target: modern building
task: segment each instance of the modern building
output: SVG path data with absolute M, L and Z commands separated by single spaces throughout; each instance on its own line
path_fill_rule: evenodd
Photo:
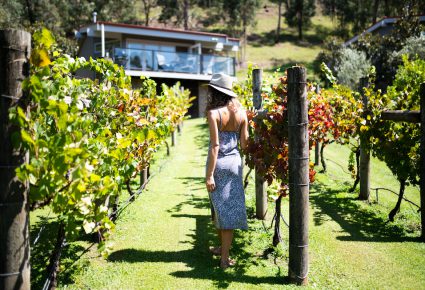
M 368 33 L 374 34 L 378 34 L 382 36 L 387 34 L 392 30 L 394 29 L 394 24 L 401 18 L 397 17 L 385 17 L 368 28 L 363 32 L 360 34 L 355 36 L 349 40 L 344 43 L 344 46 L 348 46 L 356 42 L 359 38 Z M 425 15 L 419 15 L 421 16 L 417 16 L 419 20 L 420 23 L 425 24 Z
M 80 28 L 77 34 L 80 44 L 79 56 L 96 58 L 103 57 L 111 58 L 115 63 L 123 66 L 127 75 L 131 76 L 133 87 L 137 88 L 141 84 L 140 75 L 152 78 L 159 84 L 164 83 L 171 85 L 180 80 L 181 85 L 191 91 L 193 96 L 197 96 L 189 113 L 193 117 L 203 116 L 206 104 L 207 88 L 203 85 L 209 82 L 213 73 L 224 73 L 235 77 L 236 56 L 240 46 L 239 39 L 231 38 L 224 34 L 201 32 L 149 27 L 145 26 L 97 21 L 94 14 L 93 23 Z

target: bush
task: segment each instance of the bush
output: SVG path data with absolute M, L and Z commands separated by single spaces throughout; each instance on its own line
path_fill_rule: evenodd
M 340 83 L 345 85 L 353 89 L 356 89 L 360 78 L 366 76 L 370 70 L 371 64 L 367 58 L 365 53 L 355 49 L 347 48 L 343 48 L 339 50 L 338 55 L 334 69 L 336 73 L 337 78 Z
M 393 61 L 400 60 L 400 62 L 403 54 L 409 55 L 409 59 L 413 59 L 417 58 L 421 59 L 425 59 L 425 35 L 421 35 L 421 36 L 414 37 L 416 36 L 411 37 L 406 40 L 406 43 L 401 50 L 393 52 L 391 56 L 391 57 Z

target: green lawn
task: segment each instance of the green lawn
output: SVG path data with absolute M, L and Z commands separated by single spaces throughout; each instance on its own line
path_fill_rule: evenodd
M 117 221 L 116 231 L 113 236 L 114 248 L 108 260 L 101 258 L 95 247 L 90 248 L 81 258 L 74 262 L 92 242 L 87 238 L 67 245 L 64 250 L 60 287 L 70 289 L 207 289 L 220 288 L 243 289 L 275 289 L 296 287 L 287 283 L 287 260 L 288 228 L 282 223 L 283 243 L 274 251 L 270 251 L 271 238 L 270 219 L 274 210 L 273 203 L 269 204 L 268 220 L 264 224 L 254 218 L 253 179 L 247 191 L 247 207 L 249 219 L 249 231 L 238 231 L 231 254 L 238 262 L 236 268 L 223 271 L 218 266 L 219 260 L 208 253 L 208 247 L 216 242 L 209 215 L 207 194 L 204 188 L 204 167 L 208 137 L 205 119 L 186 120 L 178 146 L 172 149 L 172 155 L 166 160 L 162 149 L 152 171 L 157 171 L 160 164 L 164 164 L 160 173 L 153 177 L 146 191 L 133 203 L 129 205 Z M 310 194 L 310 261 L 309 287 L 340 289 L 360 288 L 365 289 L 425 289 L 425 243 L 418 242 L 419 226 L 419 214 L 404 201 L 395 223 L 387 223 L 387 215 L 397 199 L 392 193 L 380 193 L 378 202 L 367 203 L 355 200 L 356 194 L 347 193 L 352 181 L 345 171 L 348 149 L 338 145 L 332 145 L 324 151 L 328 164 L 328 174 L 318 173 Z M 45 263 L 46 247 L 51 247 L 55 225 L 48 224 L 49 231 L 42 234 L 42 239 L 32 251 L 32 261 L 33 289 L 41 288 Z M 382 163 L 372 160 L 372 186 L 384 186 L 397 191 L 398 185 Z M 48 209 L 32 214 L 32 234 L 41 225 L 37 215 L 46 216 Z M 409 187 L 407 197 L 418 203 L 418 189 Z M 288 218 L 288 200 L 283 199 L 283 215 Z

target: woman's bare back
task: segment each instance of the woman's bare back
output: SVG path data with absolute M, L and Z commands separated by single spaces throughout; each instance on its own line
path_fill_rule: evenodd
M 221 117 L 221 127 L 220 129 L 220 124 L 218 124 L 220 132 L 221 131 L 226 131 L 239 132 L 240 128 L 241 128 L 241 124 L 243 121 L 242 115 L 243 111 L 242 108 L 238 107 L 231 103 L 227 104 L 229 105 L 216 109 L 218 110 Z

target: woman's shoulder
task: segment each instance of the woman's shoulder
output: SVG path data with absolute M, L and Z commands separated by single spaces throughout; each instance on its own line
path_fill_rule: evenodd
M 207 118 L 213 120 L 217 119 L 218 117 L 219 111 L 218 109 L 220 108 L 213 108 L 215 109 L 211 109 L 207 111 Z

